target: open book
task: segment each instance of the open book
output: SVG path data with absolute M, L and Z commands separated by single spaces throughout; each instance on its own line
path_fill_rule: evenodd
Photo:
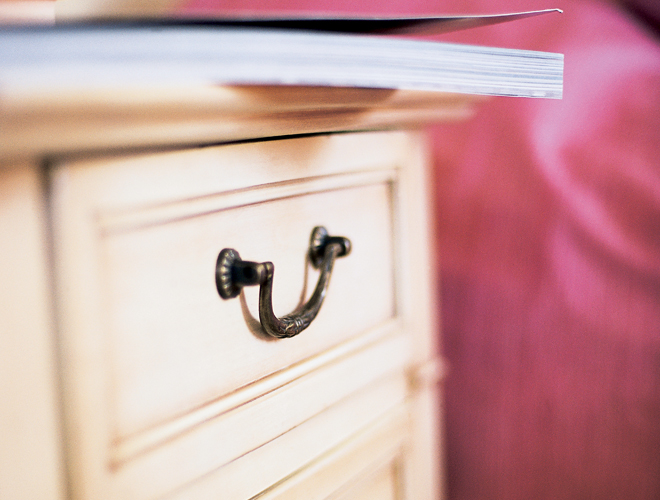
M 403 89 L 506 96 L 561 98 L 563 83 L 563 56 L 558 54 L 416 40 L 391 35 L 403 32 L 442 32 L 528 17 L 551 11 L 537 11 L 523 13 L 489 16 L 450 16 L 394 18 L 242 18 L 194 20 L 190 19 L 68 23 L 49 26 L 10 26 L 0 31 L 0 89 L 28 91 L 63 88 L 68 90 L 120 88 L 141 85 L 291 85 Z

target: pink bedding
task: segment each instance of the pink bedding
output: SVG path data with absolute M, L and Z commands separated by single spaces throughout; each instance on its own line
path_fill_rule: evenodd
M 452 365 L 446 385 L 446 438 L 449 498 L 453 500 L 520 499 L 660 499 L 660 39 L 615 8 L 592 2 L 566 2 L 561 19 L 546 18 L 499 28 L 463 33 L 452 38 L 464 41 L 565 52 L 565 88 L 562 102 L 500 99 L 484 107 L 474 121 L 458 127 L 435 127 L 434 132 L 437 164 L 436 201 L 443 282 L 444 350 Z

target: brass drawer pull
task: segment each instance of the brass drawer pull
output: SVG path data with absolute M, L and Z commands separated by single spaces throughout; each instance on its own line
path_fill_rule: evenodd
M 315 227 L 310 238 L 309 255 L 310 261 L 314 267 L 321 270 L 318 282 L 312 295 L 306 303 L 291 313 L 278 319 L 273 313 L 272 302 L 272 289 L 274 266 L 272 262 L 256 263 L 242 260 L 236 250 L 227 248 L 222 250 L 218 257 L 216 267 L 216 284 L 218 292 L 223 299 L 229 299 L 238 296 L 244 286 L 260 285 L 259 314 L 261 325 L 266 333 L 277 338 L 287 338 L 295 336 L 308 327 L 317 315 L 323 302 L 329 283 L 335 259 L 350 254 L 351 244 L 347 238 L 330 236 L 324 227 Z

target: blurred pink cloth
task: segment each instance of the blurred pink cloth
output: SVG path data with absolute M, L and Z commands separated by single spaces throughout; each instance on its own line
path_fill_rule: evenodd
M 446 383 L 446 460 L 449 500 L 515 500 L 660 499 L 660 41 L 635 18 L 609 4 L 585 0 L 559 0 L 542 7 L 561 7 L 566 13 L 438 37 L 442 40 L 565 53 L 565 88 L 563 101 L 498 98 L 486 104 L 471 122 L 433 127 L 436 160 L 435 185 L 442 290 L 443 344 L 451 368 Z M 311 10 L 386 13 L 488 13 L 529 10 L 541 7 L 537 2 L 518 0 L 381 1 L 229 0 L 190 0 L 189 9 Z M 629 0 L 649 18 L 657 20 L 657 1 Z
M 444 351 L 452 366 L 446 385 L 446 441 L 450 500 L 503 499 L 660 499 L 660 42 L 622 13 L 607 5 L 572 1 L 561 18 L 539 20 L 534 27 L 519 25 L 482 31 L 478 43 L 524 46 L 565 53 L 565 88 L 562 102 L 498 99 L 483 107 L 475 120 L 460 126 L 435 127 L 436 199 L 443 284 Z M 475 42 L 468 31 L 452 38 Z

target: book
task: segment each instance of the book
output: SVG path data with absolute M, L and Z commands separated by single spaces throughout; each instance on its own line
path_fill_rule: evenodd
M 179 20 L 186 22 L 233 26 L 296 29 L 342 33 L 367 34 L 427 34 L 436 35 L 461 30 L 502 23 L 553 13 L 563 13 L 561 9 L 553 8 L 526 12 L 474 15 L 436 15 L 414 16 L 379 15 L 367 17 L 356 15 L 341 15 L 317 13 L 281 14 L 235 14 L 231 16 L 217 17 L 210 15 L 199 17 L 194 13 L 183 13 L 178 15 Z
M 457 44 L 397 37 L 391 33 L 440 31 L 513 20 L 557 10 L 551 10 L 491 16 L 453 16 L 382 18 L 245 18 L 202 20 L 183 19 L 160 21 L 152 20 L 70 23 L 47 26 L 8 26 L 0 31 L 0 93 L 10 91 L 30 92 L 123 89 L 133 86 L 282 85 L 401 89 L 502 96 L 561 98 L 563 86 L 563 54 Z

